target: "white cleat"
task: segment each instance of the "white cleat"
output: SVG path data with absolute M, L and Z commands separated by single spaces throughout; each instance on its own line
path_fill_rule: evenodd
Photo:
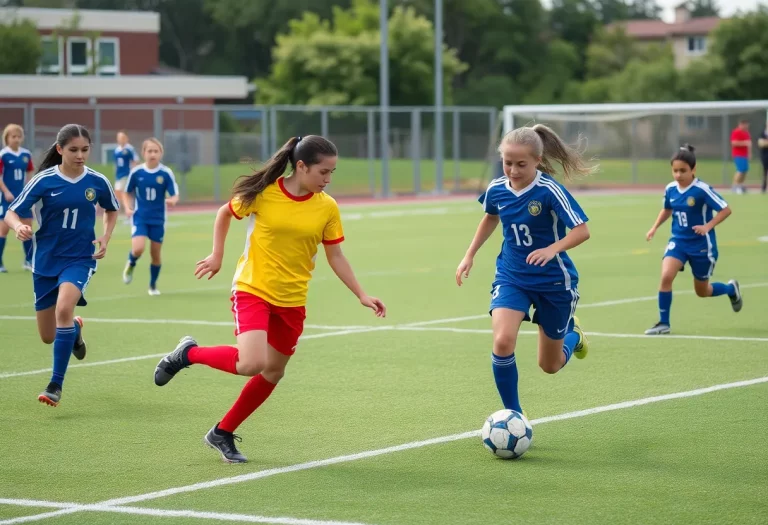
M 669 334 L 671 331 L 670 325 L 662 323 L 658 323 L 652 327 L 648 329 L 643 333 L 646 335 L 656 335 Z
M 148 291 L 148 295 L 153 296 L 157 296 L 161 295 L 161 292 L 155 288 L 150 288 Z
M 130 284 L 132 282 L 133 274 L 135 267 L 130 265 L 130 262 L 127 262 L 123 272 L 122 278 L 124 283 L 126 284 Z
M 22 267 L 23 270 L 32 272 L 33 270 L 32 264 L 28 261 L 25 261 Z

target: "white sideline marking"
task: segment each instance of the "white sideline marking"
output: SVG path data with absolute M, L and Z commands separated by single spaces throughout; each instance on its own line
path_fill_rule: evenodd
M 406 443 L 394 446 L 297 464 L 285 467 L 275 468 L 183 486 L 132 496 L 107 500 L 83 507 L 110 512 L 119 506 L 217 487 L 261 479 L 291 472 L 300 471 L 370 458 L 392 453 L 472 438 L 481 435 L 479 430 Z M 637 399 L 535 419 L 531 421 L 532 426 L 578 418 L 601 413 L 620 410 L 671 400 L 694 397 L 718 391 L 768 383 L 768 376 L 758 378 L 715 385 L 697 389 Z M 69 507 L 58 511 L 22 517 L 0 522 L 0 525 L 8 525 L 40 520 L 64 514 L 68 514 L 85 510 L 78 507 Z M 133 507 L 125 507 L 125 513 L 131 514 L 140 509 Z M 323 522 L 314 522 L 306 525 L 316 525 Z
M 752 337 L 718 336 L 696 335 L 675 335 L 667 334 L 658 336 L 641 334 L 607 333 L 599 332 L 585 331 L 588 337 L 631 338 L 656 340 L 675 339 L 703 340 L 724 341 L 759 342 L 768 342 L 768 338 Z M 399 331 L 427 331 L 478 334 L 491 334 L 494 332 L 490 329 L 468 329 L 452 327 L 431 327 L 409 326 L 398 326 L 393 329 Z M 523 335 L 538 335 L 539 331 L 526 330 L 522 330 L 517 333 Z
M 0 521 L 0 525 L 8 525 L 40 520 L 52 517 L 84 511 L 114 513 L 162 517 L 172 517 L 193 518 L 223 521 L 288 525 L 366 525 L 358 522 L 349 522 L 305 519 L 289 517 L 271 517 L 255 515 L 184 510 L 157 509 L 125 506 L 111 506 L 94 504 L 61 503 L 48 501 L 0 498 L 0 505 L 61 509 L 59 511 L 16 518 Z

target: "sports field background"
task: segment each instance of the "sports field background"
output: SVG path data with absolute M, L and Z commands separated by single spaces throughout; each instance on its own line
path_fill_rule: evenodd
M 492 341 L 487 311 L 494 261 L 501 241 L 498 231 L 482 250 L 465 286 L 457 289 L 453 275 L 480 218 L 479 205 L 470 198 L 461 201 L 342 207 L 346 238 L 343 247 L 368 292 L 386 301 L 390 315 L 381 321 L 365 310 L 332 274 L 321 253 L 310 290 L 306 336 L 271 399 L 241 427 L 241 450 L 251 461 L 244 465 L 226 465 L 201 439 L 237 397 L 245 379 L 197 366 L 184 371 L 165 388 L 152 382 L 155 363 L 187 333 L 206 345 L 234 343 L 228 287 L 244 239 L 245 225 L 237 222 L 229 234 L 224 269 L 213 281 L 194 280 L 194 263 L 210 252 L 213 213 L 175 214 L 169 219 L 159 297 L 147 297 L 148 257 L 141 258 L 132 285 L 122 284 L 121 273 L 129 247 L 129 229 L 122 222 L 86 294 L 90 305 L 77 311 L 86 318 L 87 360 L 71 363 L 59 408 L 41 406 L 35 398 L 49 380 L 51 349 L 39 341 L 35 327 L 30 275 L 21 271 L 20 243 L 9 239 L 4 259 L 11 272 L 0 279 L 0 524 L 21 523 L 24 516 L 49 524 L 208 523 L 216 520 L 307 525 L 362 523 L 370 525 L 552 523 L 764 523 L 768 510 L 768 420 L 764 414 L 768 390 L 768 201 L 764 195 L 725 196 L 735 212 L 717 231 L 720 253 L 715 279 L 739 278 L 744 292 L 744 311 L 734 315 L 726 298 L 699 299 L 692 292 L 690 272 L 681 273 L 675 283 L 671 338 L 640 335 L 658 319 L 655 298 L 668 223 L 649 244 L 644 236 L 659 211 L 662 193 L 577 196 L 589 217 L 592 239 L 571 253 L 581 274 L 579 315 L 591 340 L 590 355 L 551 377 L 537 369 L 534 327 L 525 324 L 517 346 L 521 399 L 534 424 L 533 446 L 521 460 L 506 462 L 492 457 L 473 434 L 500 404 L 489 363 Z M 333 190 L 350 174 L 351 163 L 340 163 Z
M 637 180 L 633 182 L 632 163 L 629 159 L 600 159 L 597 173 L 567 184 L 571 187 L 615 187 L 636 184 L 645 186 L 652 185 L 662 187 L 671 180 L 669 161 L 664 159 L 637 161 Z M 371 191 L 370 165 L 368 160 L 341 157 L 332 179 L 331 192 L 336 196 L 372 196 L 380 193 L 382 188 L 380 164 L 378 160 L 373 162 L 374 172 L 373 182 L 374 192 Z M 493 176 L 491 164 L 481 161 L 454 161 L 447 158 L 444 165 L 444 192 L 478 192 L 484 189 Z M 187 201 L 215 201 L 216 172 L 213 166 L 195 166 L 185 175 L 179 172 L 172 164 L 177 180 Z M 413 160 L 392 158 L 389 162 L 390 172 L 390 186 L 392 194 L 411 194 L 415 192 Z M 732 175 L 732 164 L 720 160 L 704 159 L 698 161 L 697 173 L 701 179 L 718 186 L 728 185 Z M 237 177 L 250 174 L 261 165 L 254 163 L 224 164 L 218 167 L 220 200 L 228 198 L 230 188 Z M 435 164 L 434 160 L 424 160 L 420 162 L 420 191 L 426 193 L 432 192 L 436 189 Z M 114 165 L 89 165 L 94 169 L 114 179 Z M 759 162 L 753 162 L 753 172 L 746 182 L 754 184 L 758 179 Z M 457 172 L 459 184 L 457 189 L 456 180 Z

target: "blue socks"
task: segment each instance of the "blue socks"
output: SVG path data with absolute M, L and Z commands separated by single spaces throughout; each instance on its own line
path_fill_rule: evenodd
M 670 312 L 672 301 L 672 291 L 664 292 L 660 291 L 658 294 L 658 304 L 660 315 L 660 322 L 663 324 L 670 325 Z
M 129 252 L 128 260 L 131 267 L 136 266 L 137 260 L 138 262 L 138 257 L 135 257 L 132 252 Z
M 563 366 L 567 365 L 574 352 L 575 348 L 579 342 L 579 334 L 573 331 L 567 333 L 564 339 L 563 352 L 565 356 L 565 362 Z
M 6 242 L 6 238 L 0 238 L 0 266 L 2 266 L 3 265 L 2 260 L 2 258 Z
M 515 354 L 506 357 L 502 357 L 492 354 L 492 367 L 497 388 L 505 408 L 522 413 L 518 392 L 518 370 L 517 368 Z
M 32 251 L 33 243 L 31 239 L 30 240 L 24 241 L 23 242 L 23 249 L 25 261 L 31 263 Z
M 76 338 L 76 330 L 74 326 L 67 328 L 57 328 L 55 339 L 53 345 L 53 370 L 51 382 L 62 386 L 65 375 Z
M 150 289 L 156 289 L 156 283 L 160 273 L 161 265 L 150 265 Z
M 715 297 L 723 295 L 733 296 L 736 294 L 735 287 L 731 284 L 718 283 L 712 283 L 712 297 Z

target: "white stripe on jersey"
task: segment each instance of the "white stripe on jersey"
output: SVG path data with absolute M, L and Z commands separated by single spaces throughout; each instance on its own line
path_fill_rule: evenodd
M 485 193 L 483 203 L 483 207 L 484 211 L 487 211 L 486 204 L 487 204 L 488 194 L 492 188 L 501 185 L 505 184 L 508 180 L 506 176 L 501 178 L 498 178 L 491 181 L 488 186 Z
M 724 200 L 716 195 L 709 185 L 697 179 L 694 182 L 695 186 L 707 193 L 713 201 L 723 208 L 728 207 L 728 203 Z
M 164 165 L 161 165 L 162 169 L 168 174 L 171 180 L 174 187 L 175 195 L 178 196 L 179 194 L 179 188 L 175 178 L 175 176 L 172 170 L 168 167 Z
M 557 199 L 565 212 L 573 222 L 574 226 L 578 226 L 584 222 L 573 210 L 567 198 L 555 182 L 544 178 L 540 178 L 536 185 L 549 189 Z
M 571 290 L 571 279 L 570 275 L 567 270 L 559 253 L 555 255 L 561 269 L 564 275 L 565 283 L 565 290 Z M 558 225 L 559 218 L 557 214 L 554 210 L 551 210 L 551 214 L 553 219 L 553 233 L 555 241 L 557 243 L 560 239 L 558 235 L 557 225 Z
M 116 211 L 120 208 L 113 189 L 111 183 L 107 177 L 100 173 L 95 171 L 90 168 L 86 168 L 86 172 L 94 176 L 99 177 L 106 183 L 109 191 L 112 204 Z
M 710 262 L 710 268 L 706 277 L 709 278 L 713 275 L 714 268 L 716 261 L 713 255 L 713 246 L 710 235 L 713 232 L 710 230 L 705 236 L 707 243 L 707 256 Z M 705 203 L 702 207 L 703 224 L 707 224 L 707 206 Z
M 30 181 L 24 188 L 20 194 L 16 197 L 15 201 L 15 205 L 11 205 L 9 208 L 10 210 L 15 212 L 18 207 L 27 197 L 30 192 L 42 179 L 47 177 L 56 175 L 56 167 L 53 167 L 39 173 L 34 177 Z

